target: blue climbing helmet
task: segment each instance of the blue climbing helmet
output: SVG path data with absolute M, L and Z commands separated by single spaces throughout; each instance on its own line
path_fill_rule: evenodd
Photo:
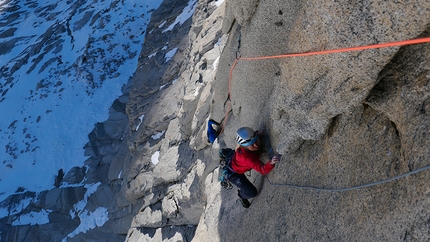
M 257 141 L 258 137 L 257 133 L 252 129 L 248 127 L 240 127 L 236 132 L 236 140 L 239 145 L 244 146 L 249 146 L 253 144 Z

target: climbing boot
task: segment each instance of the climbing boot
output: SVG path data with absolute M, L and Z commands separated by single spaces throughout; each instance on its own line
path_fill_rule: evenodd
M 249 208 L 250 206 L 250 202 L 246 199 L 241 198 L 241 203 L 244 208 Z
M 245 208 L 249 208 L 251 204 L 250 203 L 248 199 L 246 199 L 242 198 L 240 194 L 240 190 L 238 190 L 238 195 L 241 201 L 242 206 Z

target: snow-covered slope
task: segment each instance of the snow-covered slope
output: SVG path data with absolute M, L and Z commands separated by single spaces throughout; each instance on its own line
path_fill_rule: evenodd
M 149 19 L 152 11 L 160 6 L 161 0 L 138 1 L 55 1 L 51 0 L 33 1 L 18 1 L 0 0 L 0 108 L 2 112 L 0 120 L 0 146 L 5 148 L 0 151 L 0 202 L 13 193 L 27 191 L 39 191 L 53 187 L 55 178 L 61 168 L 66 171 L 75 166 L 83 166 L 85 158 L 83 148 L 95 123 L 106 120 L 111 103 L 121 94 L 121 88 L 134 73 Z

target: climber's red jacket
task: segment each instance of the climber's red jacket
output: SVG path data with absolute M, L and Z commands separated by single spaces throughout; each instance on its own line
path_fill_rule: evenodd
M 260 162 L 260 152 L 258 151 L 250 151 L 241 146 L 236 149 L 236 151 L 233 157 L 231 162 L 231 166 L 234 171 L 239 174 L 243 174 L 248 171 L 252 169 L 253 169 L 264 175 L 266 175 L 275 167 L 269 163 L 271 162 L 267 162 L 265 165 L 261 160 Z

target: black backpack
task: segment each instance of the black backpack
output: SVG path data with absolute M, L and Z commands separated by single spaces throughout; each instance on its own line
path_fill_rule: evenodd
M 220 181 L 222 187 L 226 189 L 232 189 L 233 187 L 229 180 L 230 176 L 235 173 L 231 166 L 231 161 L 233 157 L 235 151 L 229 148 L 219 149 L 220 162 L 219 169 L 219 173 L 220 175 L 218 180 Z

